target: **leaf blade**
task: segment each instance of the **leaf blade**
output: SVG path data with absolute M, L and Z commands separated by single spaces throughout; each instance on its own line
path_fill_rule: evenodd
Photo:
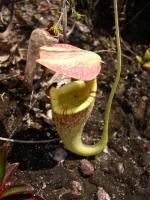
M 27 194 L 25 193 L 29 194 L 27 193 L 33 193 L 34 190 L 33 187 L 32 187 L 29 185 L 15 185 L 17 186 L 12 186 L 8 188 L 6 188 L 3 192 L 0 197 L 0 199 L 3 198 L 18 194 Z
M 101 64 L 101 59 L 99 55 L 93 52 L 80 49 L 71 45 L 62 44 L 58 44 L 51 47 L 41 47 L 40 50 L 40 58 L 36 61 L 50 70 L 54 72 L 68 76 L 76 79 L 88 81 L 93 79 L 99 74 L 101 67 L 100 62 Z
M 3 144 L 0 148 L 0 185 L 2 182 L 3 178 L 5 174 L 6 166 L 7 157 L 8 149 L 8 145 L 7 144 Z
M 12 163 L 14 164 L 10 164 L 7 168 L 5 172 L 5 174 L 3 178 L 2 185 L 3 190 L 11 180 L 12 177 L 16 171 L 19 165 L 19 163 Z
M 150 59 L 150 48 L 149 48 L 145 51 L 144 58 L 145 59 Z

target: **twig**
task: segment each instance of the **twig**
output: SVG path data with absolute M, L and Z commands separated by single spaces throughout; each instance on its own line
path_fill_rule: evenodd
M 35 141 L 31 140 L 25 140 L 13 139 L 2 137 L 0 137 L 0 140 L 3 141 L 14 143 L 18 143 L 31 144 L 37 144 L 48 143 L 53 142 L 59 140 L 57 139 L 42 140 L 33 140 Z
M 98 53 L 104 53 L 102 52 L 111 53 L 117 53 L 117 51 L 116 50 L 112 50 L 108 49 L 109 50 L 97 50 L 93 52 Z M 122 56 L 126 58 L 131 61 L 133 60 L 133 59 L 125 54 L 122 53 Z
M 64 38 L 64 42 L 67 43 L 67 11 L 66 4 L 66 0 L 64 0 L 63 3 L 63 32 Z
M 74 30 L 76 23 L 77 22 L 74 22 L 71 28 L 67 33 L 67 38 L 71 35 Z
M 134 51 L 133 52 L 129 46 L 127 46 L 127 45 L 123 40 L 121 37 L 121 42 L 128 51 L 135 56 L 136 56 L 136 53 Z
M 48 0 L 46 0 L 49 5 L 50 7 L 50 1 Z
M 95 2 L 93 7 L 95 7 L 99 4 L 100 0 L 96 0 L 96 2 Z
M 8 80 L 12 78 L 16 77 L 20 74 L 19 73 L 11 76 L 10 76 L 2 74 L 0 74 L 0 81 L 3 81 Z
M 132 23 L 138 16 L 142 14 L 145 9 L 150 5 L 150 0 L 148 3 L 135 14 L 131 20 L 129 20 L 129 22 L 124 25 L 124 27 Z

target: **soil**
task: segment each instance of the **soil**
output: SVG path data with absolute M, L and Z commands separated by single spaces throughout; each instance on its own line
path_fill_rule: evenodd
M 90 200 L 102 199 L 99 188 L 103 188 L 103 192 L 106 194 L 104 199 L 127 200 L 150 200 L 150 94 L 150 68 L 143 68 L 139 62 L 135 59 L 134 53 L 142 56 L 149 45 L 149 38 L 144 35 L 144 40 L 138 40 L 137 33 L 130 27 L 132 35 L 123 32 L 124 38 L 122 38 L 122 70 L 120 83 L 115 96 L 112 107 L 109 126 L 109 140 L 108 145 L 102 153 L 92 157 L 84 158 L 73 154 L 64 149 L 61 141 L 60 141 L 52 121 L 47 119 L 47 111 L 50 110 L 50 103 L 43 85 L 52 77 L 44 68 L 40 68 L 34 80 L 32 95 L 27 89 L 24 83 L 23 78 L 26 59 L 22 55 L 26 54 L 28 40 L 32 30 L 37 27 L 47 27 L 49 23 L 50 17 L 54 23 L 57 19 L 56 11 L 59 15 L 60 1 L 50 1 L 51 5 L 53 9 L 49 9 L 47 1 L 41 1 L 38 5 L 35 0 L 30 3 L 25 3 L 25 1 L 16 1 L 14 14 L 15 18 L 13 24 L 13 28 L 8 36 L 1 41 L 0 70 L 0 136 L 26 140 L 52 140 L 48 143 L 40 144 L 25 144 L 11 143 L 11 148 L 9 154 L 9 162 L 20 162 L 20 167 L 14 178 L 14 183 L 24 182 L 29 183 L 47 200 L 71 200 L 75 199 L 86 200 Z M 81 21 L 70 36 L 69 43 L 89 50 L 98 51 L 104 61 L 101 72 L 98 77 L 98 88 L 95 106 L 91 117 L 85 127 L 83 138 L 84 142 L 91 144 L 97 142 L 103 129 L 103 116 L 107 100 L 112 86 L 116 71 L 115 67 L 116 63 L 115 39 L 112 35 L 113 31 L 111 21 L 107 20 L 109 27 L 100 26 L 98 12 L 102 10 L 102 4 L 98 3 L 95 7 L 95 14 L 87 17 L 85 21 Z M 90 176 L 84 176 L 80 169 L 81 159 L 87 159 L 95 169 Z M 9 2 L 3 9 L 4 20 L 9 21 L 9 10 L 5 7 L 10 7 Z M 78 5 L 81 11 L 87 14 L 87 5 Z M 141 21 L 147 24 L 150 20 L 145 21 L 145 17 L 139 16 Z M 133 6 L 137 9 L 142 5 L 137 5 L 132 1 Z M 5 27 L 1 22 L 1 31 L 4 31 Z M 130 7 L 128 4 L 129 9 L 127 14 L 130 13 Z M 106 17 L 104 12 L 101 17 Z

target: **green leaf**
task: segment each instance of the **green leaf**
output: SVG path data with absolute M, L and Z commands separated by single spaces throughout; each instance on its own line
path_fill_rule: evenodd
M 81 20 L 82 19 L 84 15 L 76 11 L 75 8 L 72 8 L 72 12 L 75 19 L 77 20 Z
M 1 194 L 0 199 L 10 196 L 17 194 L 20 194 L 24 193 L 22 194 L 31 193 L 35 190 L 29 185 L 18 185 L 16 186 L 12 186 L 4 190 L 5 191 Z
M 150 62 L 145 62 L 143 65 L 143 67 L 148 68 L 150 67 Z
M 150 59 L 150 48 L 149 48 L 145 51 L 144 58 L 145 59 Z
M 139 63 L 143 63 L 143 60 L 141 56 L 136 55 L 136 58 Z

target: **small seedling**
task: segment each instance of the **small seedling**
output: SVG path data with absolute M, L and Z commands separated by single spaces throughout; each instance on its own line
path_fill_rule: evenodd
M 144 56 L 142 57 L 137 55 L 136 57 L 137 61 L 141 63 L 143 67 L 148 68 L 150 67 L 150 48 L 148 48 L 145 52 Z
M 74 7 L 72 9 L 72 13 L 74 17 L 77 21 L 81 20 L 84 16 L 84 15 L 76 11 Z
M 32 186 L 25 184 L 13 185 L 11 181 L 13 176 L 17 170 L 19 163 L 15 163 L 9 164 L 7 162 L 8 148 L 10 147 L 6 144 L 4 144 L 0 146 L 0 200 L 44 200 L 43 198 L 35 194 L 35 192 Z

